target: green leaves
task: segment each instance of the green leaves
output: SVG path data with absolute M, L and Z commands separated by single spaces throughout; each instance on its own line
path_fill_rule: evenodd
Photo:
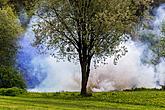
M 12 8 L 7 5 L 6 5 L 4 6 L 2 7 L 4 8 L 0 8 L 0 54 L 1 58 L 0 61 L 0 65 L 11 65 L 13 64 L 15 59 L 15 55 L 17 51 L 18 45 L 16 44 L 16 40 L 23 30 L 17 18 L 14 13 Z
M 91 57 L 95 57 L 94 59 L 99 60 L 95 62 L 97 62 L 110 56 L 115 55 L 117 60 L 127 52 L 126 48 L 120 48 L 119 45 L 127 39 L 128 34 L 132 34 L 136 25 L 141 21 L 141 19 L 145 14 L 153 0 L 78 0 L 80 1 L 74 0 L 47 0 L 42 2 L 37 13 L 37 14 L 41 19 L 39 23 L 37 24 L 37 28 L 35 28 L 36 36 L 36 43 L 35 41 L 36 46 L 41 47 L 45 46 L 48 50 L 53 50 L 52 54 L 55 55 L 54 52 L 59 55 L 59 53 L 62 57 L 66 57 L 70 60 L 71 55 L 73 59 L 82 57 L 84 58 Z
M 142 6 L 147 7 L 150 3 L 152 1 L 146 0 L 140 0 L 136 1 L 128 0 L 103 0 L 92 0 L 90 1 L 82 0 L 78 2 L 72 0 L 68 1 L 64 0 L 58 0 L 54 1 L 48 0 L 49 1 L 45 1 L 43 5 L 41 6 L 41 10 L 38 12 L 45 11 L 41 14 L 39 14 L 39 18 L 43 19 L 43 23 L 38 24 L 40 28 L 40 32 L 45 33 L 53 37 L 50 37 L 53 39 L 60 36 L 60 39 L 63 40 L 68 36 L 70 39 L 67 38 L 67 40 L 78 41 L 78 34 L 82 34 L 83 36 L 82 40 L 89 46 L 90 42 L 92 38 L 96 44 L 100 43 L 97 41 L 101 41 L 102 37 L 100 37 L 105 35 L 104 39 L 108 41 L 110 37 L 109 35 L 119 37 L 124 33 L 130 33 L 132 30 L 132 26 L 134 26 L 138 22 L 141 15 L 142 14 L 136 15 L 138 10 L 140 10 L 139 7 Z M 98 50 L 99 46 L 100 45 L 97 45 L 96 49 Z M 43 36 L 38 39 L 45 38 L 47 38 Z M 121 33 L 120 35 L 116 34 L 116 36 L 115 33 Z M 141 13 L 145 12 L 141 9 Z M 82 26 L 84 25 L 84 29 L 82 29 L 83 27 Z M 56 43 L 55 41 L 54 44 Z
M 13 68 L 11 67 L 0 66 L 0 88 L 10 88 L 15 87 L 22 88 L 22 89 L 26 88 L 26 86 L 23 78 L 21 74 Z

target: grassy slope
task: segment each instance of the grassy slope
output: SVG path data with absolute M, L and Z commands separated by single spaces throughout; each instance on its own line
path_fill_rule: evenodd
M 14 97 L 0 96 L 0 109 L 7 110 L 11 110 L 9 109 L 16 110 L 56 110 L 54 109 L 61 110 L 69 110 L 67 109 L 74 110 L 82 110 L 86 109 L 93 110 L 140 110 L 165 110 L 165 91 L 138 91 L 130 92 L 126 91 L 128 92 L 119 92 L 99 93 L 94 93 L 92 97 L 87 97 L 85 98 L 78 95 L 80 93 L 28 93 L 25 95 Z

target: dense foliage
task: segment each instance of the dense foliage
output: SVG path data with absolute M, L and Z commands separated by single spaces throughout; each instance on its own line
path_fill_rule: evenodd
M 22 89 L 14 87 L 12 88 L 0 88 L 0 95 L 5 96 L 15 96 L 26 93 L 26 90 L 24 89 Z
M 15 9 L 12 4 L 9 3 L 9 0 L 0 0 L 0 88 L 9 88 L 13 87 L 24 88 L 26 87 L 24 80 L 19 72 L 17 71 L 13 68 L 15 64 L 15 59 L 17 52 L 18 48 L 19 50 L 19 46 L 17 43 L 18 37 L 23 31 L 23 30 L 17 16 L 15 12 Z
M 17 43 L 16 42 L 17 38 L 20 33 L 21 31 L 22 33 L 22 28 L 12 8 L 7 4 L 6 5 L 6 1 L 1 0 L 0 3 L 0 7 L 1 5 L 0 10 L 0 65 L 2 65 L 9 66 L 14 64 L 15 62 L 15 57 L 18 47 Z
M 18 71 L 11 67 L 8 67 L 0 66 L 0 88 L 10 88 L 15 87 L 22 88 L 22 89 L 26 88 L 26 86 L 23 78 L 22 77 L 22 76 Z

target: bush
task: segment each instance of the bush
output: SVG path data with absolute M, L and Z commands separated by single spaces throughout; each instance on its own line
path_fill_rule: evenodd
M 0 95 L 7 96 L 16 96 L 27 92 L 26 91 L 25 89 L 22 89 L 14 87 L 15 88 L 1 88 L 0 91 Z
M 10 88 L 15 87 L 23 89 L 27 88 L 26 87 L 26 85 L 24 80 L 21 74 L 13 68 L 12 67 L 8 67 L 0 66 L 0 88 Z

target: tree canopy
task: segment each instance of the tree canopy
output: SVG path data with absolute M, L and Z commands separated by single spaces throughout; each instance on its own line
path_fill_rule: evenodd
M 24 80 L 21 74 L 22 73 L 20 73 L 12 67 L 7 66 L 9 67 L 1 66 L 0 67 L 0 88 L 10 88 L 15 87 L 25 89 L 26 87 L 25 81 Z
M 11 4 L 10 5 L 8 0 L 0 0 L 0 88 L 8 88 L 12 87 L 25 88 L 26 86 L 24 80 L 19 72 L 17 71 L 13 68 L 15 63 L 15 59 L 18 47 L 17 41 L 18 37 L 21 33 L 23 30 L 17 16 L 15 12 L 15 10 Z
M 0 3 L 0 58 L 1 56 L 0 61 L 0 65 L 4 65 L 8 66 L 9 65 L 13 65 L 15 59 L 15 55 L 17 51 L 18 47 L 17 47 L 18 45 L 16 44 L 16 40 L 18 36 L 23 30 L 12 8 L 8 5 L 6 0 L 1 0 Z
M 115 54 L 117 59 L 123 55 L 124 55 L 127 50 L 123 47 L 119 48 L 120 43 L 125 40 L 126 36 L 132 32 L 133 32 L 133 28 L 140 20 L 144 16 L 145 12 L 152 1 L 150 0 L 52 0 L 43 1 L 43 2 L 39 9 L 37 14 L 40 19 L 40 21 L 35 28 L 36 36 L 36 40 L 35 44 L 40 48 L 48 50 L 52 50 L 52 55 L 56 57 L 58 56 L 67 57 L 69 60 L 77 58 L 79 60 L 81 68 L 82 76 L 81 94 L 86 96 L 86 88 L 90 71 L 91 60 L 98 61 L 105 58 Z

